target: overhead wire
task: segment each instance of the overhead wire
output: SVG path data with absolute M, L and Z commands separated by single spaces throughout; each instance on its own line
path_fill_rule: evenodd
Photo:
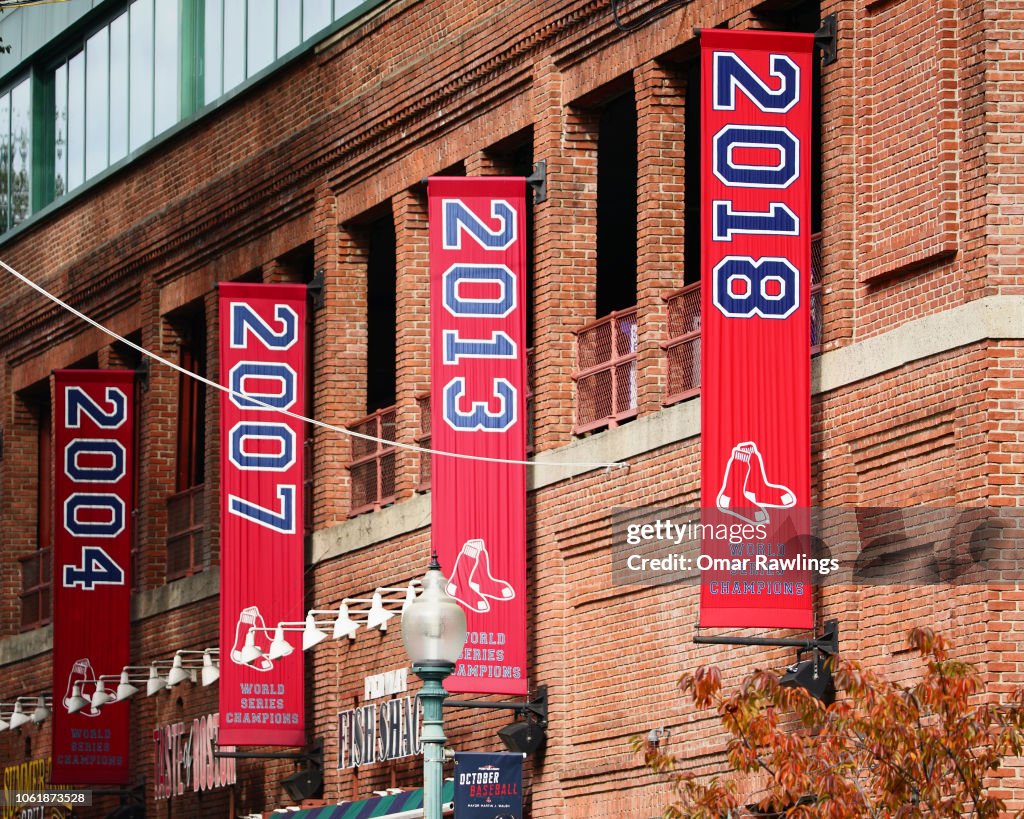
M 107 335 L 135 350 L 141 354 L 179 373 L 227 394 L 300 421 L 331 431 L 356 438 L 410 451 L 455 459 L 526 466 L 577 467 L 600 469 L 622 468 L 629 465 L 621 462 L 553 461 L 519 460 L 444 451 L 377 437 L 269 405 L 256 397 L 234 391 L 229 387 L 193 372 L 129 340 L 73 307 L 0 259 L 0 267 L 63 309 Z

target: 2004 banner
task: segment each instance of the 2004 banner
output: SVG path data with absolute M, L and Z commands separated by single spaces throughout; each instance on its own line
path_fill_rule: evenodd
M 134 461 L 134 372 L 122 370 L 61 370 L 54 373 L 55 531 L 53 565 L 53 636 L 52 785 L 127 784 L 129 775 L 129 708 L 102 708 L 82 702 L 94 699 L 102 675 L 117 675 L 129 661 L 130 595 Z
M 702 573 L 700 626 L 812 628 L 812 588 L 805 571 L 752 573 L 741 568 L 743 558 L 766 553 L 774 557 L 791 557 L 803 548 L 809 531 L 810 481 L 810 174 L 813 35 L 704 29 L 701 38 L 702 505 L 704 523 L 746 523 L 764 535 L 743 544 L 704 540 L 704 552 L 719 561 L 717 570 Z
M 428 182 L 431 286 L 432 438 L 434 449 L 464 456 L 523 461 L 526 453 L 525 254 L 525 179 L 500 177 L 460 178 L 431 178 Z M 451 692 L 526 694 L 526 493 L 524 465 L 435 455 L 432 462 L 432 544 L 450 581 L 448 589 L 467 611 L 468 639 L 454 674 L 445 683 Z
M 297 650 L 272 660 L 267 654 L 277 622 L 301 620 L 303 609 L 303 422 L 288 414 L 305 415 L 305 285 L 220 283 L 220 381 L 232 390 L 221 397 L 221 560 L 220 636 L 221 654 L 219 742 L 226 745 L 271 745 L 300 746 L 305 743 L 303 673 L 303 653 Z M 248 645 L 261 651 L 245 651 Z

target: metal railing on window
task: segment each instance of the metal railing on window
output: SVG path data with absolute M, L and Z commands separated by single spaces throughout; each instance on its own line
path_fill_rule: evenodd
M 823 327 L 822 282 L 822 233 L 812 235 L 811 246 L 810 316 L 811 324 L 811 355 L 820 354 Z
M 668 340 L 663 344 L 668 360 L 668 380 L 664 404 L 672 404 L 699 394 L 701 381 L 701 294 L 700 283 L 694 283 L 664 296 L 667 306 Z M 821 274 L 822 234 L 812 235 L 811 250 L 810 315 L 811 355 L 820 354 L 822 331 L 822 295 Z
M 20 592 L 21 610 L 21 630 L 26 631 L 48 624 L 51 620 L 51 605 L 52 549 L 42 548 L 33 553 L 18 558 L 21 568 L 22 587 Z
M 668 360 L 668 381 L 665 405 L 683 400 L 699 393 L 701 360 L 701 324 L 700 283 L 694 283 L 672 293 L 665 297 L 666 303 L 669 340 L 663 344 Z
M 431 448 L 431 399 L 430 392 L 419 394 L 416 399 L 419 417 L 419 433 L 415 440 L 417 446 L 426 449 Z M 416 489 L 417 493 L 429 491 L 431 485 L 432 467 L 432 455 L 422 451 L 419 455 L 419 479 Z
M 375 441 L 352 437 L 353 458 L 349 466 L 352 490 L 350 515 L 354 515 L 379 509 L 395 501 L 396 489 L 396 447 Z M 354 432 L 394 442 L 396 433 L 396 408 L 392 406 L 377 411 L 350 427 Z
M 534 395 L 533 391 L 534 375 L 534 348 L 527 348 L 527 382 L 525 394 L 526 432 L 526 451 L 529 456 L 534 453 Z M 419 415 L 419 433 L 416 438 L 416 445 L 423 448 L 430 448 L 432 439 L 431 432 L 431 401 L 430 392 L 419 394 L 416 399 Z M 432 471 L 432 456 L 428 453 L 420 453 L 419 481 L 416 489 L 417 493 L 430 491 Z
M 572 375 L 576 385 L 576 421 L 573 434 L 581 434 L 604 427 L 614 427 L 636 416 L 637 398 L 637 312 L 635 307 L 612 313 L 576 332 L 576 372 Z
M 303 480 L 303 502 L 304 532 L 307 536 L 313 534 L 314 474 L 314 437 L 307 437 L 303 444 L 304 455 L 303 464 L 304 475 Z
M 167 527 L 167 578 L 171 580 L 195 574 L 205 569 L 209 563 L 209 551 L 204 529 L 204 484 L 199 484 L 169 497 L 167 501 L 168 520 Z

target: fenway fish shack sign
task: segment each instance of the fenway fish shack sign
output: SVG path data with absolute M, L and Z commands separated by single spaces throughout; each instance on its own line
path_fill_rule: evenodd
M 422 710 L 416 696 L 406 696 L 381 702 L 368 702 L 361 706 L 342 712 L 338 716 L 339 743 L 338 768 L 344 769 L 421 754 L 420 741 Z M 405 693 L 407 689 L 407 668 L 367 676 L 364 681 L 364 701 Z
M 212 714 L 195 719 L 190 723 L 180 722 L 163 726 L 154 730 L 154 739 L 156 746 L 154 780 L 154 798 L 160 800 L 183 794 L 187 791 L 199 792 L 236 784 L 236 759 L 214 757 L 214 752 L 218 747 L 219 714 Z M 223 746 L 221 750 L 234 752 L 235 747 Z

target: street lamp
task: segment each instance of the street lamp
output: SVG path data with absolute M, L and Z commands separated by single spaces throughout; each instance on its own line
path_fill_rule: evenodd
M 467 638 L 466 615 L 459 603 L 446 592 L 447 580 L 442 573 L 435 551 L 424 577 L 422 593 L 409 604 L 402 616 L 402 636 L 413 670 L 424 682 L 418 696 L 424 706 L 421 738 L 424 756 L 424 819 L 441 819 L 441 799 L 445 737 L 443 729 L 443 702 L 447 694 L 442 683 L 453 671 Z

